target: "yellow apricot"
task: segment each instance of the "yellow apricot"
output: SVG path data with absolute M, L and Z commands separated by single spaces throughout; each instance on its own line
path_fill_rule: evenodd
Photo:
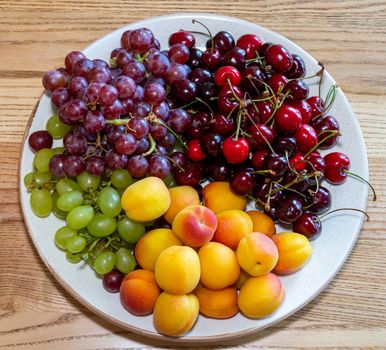
M 275 234 L 276 234 L 276 230 L 274 222 L 269 216 L 262 212 L 255 210 L 245 212 L 251 217 L 253 224 L 253 232 L 259 232 L 271 237 Z

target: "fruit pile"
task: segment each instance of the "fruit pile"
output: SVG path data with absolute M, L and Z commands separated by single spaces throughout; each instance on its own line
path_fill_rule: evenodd
M 303 265 L 311 253 L 309 242 L 321 233 L 321 222 L 318 215 L 330 209 L 331 193 L 321 183 L 325 179 L 334 184 L 342 184 L 349 173 L 350 161 L 346 155 L 335 151 L 322 157 L 318 150 L 334 147 L 340 134 L 338 121 L 328 114 L 337 93 L 337 87 L 332 85 L 325 98 L 310 95 L 306 79 L 317 79 L 321 85 L 324 68 L 307 78 L 303 59 L 279 44 L 265 43 L 255 34 L 242 35 L 236 42 L 230 33 L 222 31 L 213 36 L 205 25 L 193 20 L 207 30 L 206 50 L 195 47 L 196 39 L 190 31 L 178 31 L 169 36 L 169 50 L 161 51 L 159 42 L 149 29 L 142 28 L 122 33 L 121 47 L 112 50 L 109 63 L 99 59 L 89 60 L 81 51 L 70 52 L 65 59 L 65 67 L 44 74 L 43 83 L 57 112 L 47 120 L 46 130 L 34 131 L 27 141 L 34 152 L 33 171 L 25 176 L 24 182 L 29 191 L 31 208 L 38 217 L 45 217 L 52 213 L 67 223 L 55 233 L 55 242 L 71 262 L 86 261 L 103 279 L 104 288 L 112 292 L 121 291 L 122 304 L 134 314 L 146 314 L 154 310 L 155 327 L 166 335 L 182 335 L 193 325 L 199 309 L 205 315 L 217 318 L 231 317 L 240 310 L 249 317 L 265 317 L 278 307 L 284 295 L 280 281 L 271 271 L 280 274 L 292 273 Z M 274 234 L 276 221 L 291 224 L 295 233 Z M 254 203 L 258 211 L 244 212 L 248 200 Z M 54 139 L 63 139 L 63 147 L 52 148 Z M 237 297 L 235 284 L 242 289 Z M 262 311 L 262 302 L 271 305 Z M 181 305 L 173 312 L 172 303 Z M 134 270 L 138 264 L 142 269 Z

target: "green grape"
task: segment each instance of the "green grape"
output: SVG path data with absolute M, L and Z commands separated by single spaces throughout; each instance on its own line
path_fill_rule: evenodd
M 163 179 L 163 180 L 165 184 L 168 188 L 176 187 L 177 185 L 175 181 L 173 176 L 170 173 L 170 175 Z
M 50 192 L 46 189 L 41 189 L 35 188 L 32 192 L 30 198 L 30 204 L 31 208 L 35 215 L 39 216 L 40 217 L 45 217 L 49 215 L 52 209 L 53 203 Z
M 129 243 L 135 243 L 144 235 L 145 231 L 145 227 L 143 224 L 132 221 L 125 215 L 125 217 L 119 221 L 118 226 L 117 224 L 117 229 L 120 236 L 123 240 Z
M 29 187 L 32 183 L 34 179 L 34 176 L 35 172 L 30 172 L 26 174 L 24 178 L 24 183 L 25 187 Z
M 75 208 L 71 210 L 68 214 L 66 219 L 69 226 L 74 229 L 80 229 L 86 227 L 92 220 L 94 216 L 94 212 L 93 208 L 89 205 L 84 205 Z
M 59 197 L 59 194 L 55 191 L 54 191 L 51 196 L 53 201 L 52 213 L 57 217 L 61 219 L 65 219 L 67 214 L 67 212 L 63 211 L 57 207 L 57 201 Z
M 92 220 L 88 223 L 87 228 L 88 232 L 95 237 L 104 237 L 108 236 L 114 232 L 117 226 L 116 220 L 112 218 L 110 218 L 101 213 L 97 213 Z
M 49 164 L 50 160 L 54 154 L 52 150 L 51 149 L 43 148 L 36 153 L 34 158 L 33 161 L 33 165 L 38 171 L 43 172 L 49 172 Z
M 57 247 L 63 250 L 66 250 L 67 245 L 67 241 L 68 239 L 77 235 L 77 232 L 68 226 L 63 226 L 56 231 L 54 238 L 55 243 Z
M 57 114 L 55 114 L 49 118 L 46 124 L 46 130 L 51 134 L 53 138 L 58 139 L 62 138 L 71 130 L 71 126 L 65 124 L 61 122 Z
M 90 175 L 86 170 L 76 177 L 78 183 L 82 190 L 86 191 L 92 189 L 92 190 L 96 190 L 100 184 L 101 178 L 100 176 L 94 176 Z
M 136 261 L 133 255 L 130 251 L 122 247 L 118 249 L 118 250 L 115 254 L 115 265 L 117 269 L 121 272 L 125 274 L 127 274 L 132 271 L 133 271 L 136 265 Z
M 108 273 L 113 270 L 115 263 L 115 256 L 113 252 L 109 251 L 106 251 L 99 253 L 96 258 L 93 265 L 96 272 L 101 275 Z
M 82 258 L 81 254 L 74 254 L 68 251 L 66 253 L 66 257 L 69 262 L 73 263 L 77 263 L 82 260 Z
M 59 195 L 61 195 L 65 193 L 74 191 L 78 191 L 82 192 L 82 191 L 79 185 L 74 181 L 70 179 L 65 178 L 61 178 L 56 184 L 55 188 Z
M 38 186 L 42 186 L 47 183 L 51 180 L 52 176 L 50 172 L 42 172 L 38 171 L 34 173 L 34 178 L 35 182 Z
M 64 150 L 65 150 L 64 147 L 54 147 L 56 148 L 52 148 L 52 150 L 54 153 L 54 155 L 59 154 L 63 154 Z
M 66 247 L 68 251 L 75 254 L 75 253 L 79 253 L 85 248 L 86 244 L 86 239 L 83 237 L 76 235 L 68 238 L 67 241 Z
M 133 180 L 131 174 L 125 169 L 118 169 L 113 172 L 111 176 L 111 182 L 116 189 L 125 189 L 133 183 Z
M 58 200 L 57 201 L 57 206 L 60 210 L 65 211 L 69 211 L 73 209 L 82 205 L 83 201 L 83 196 L 81 192 L 77 191 L 73 191 L 71 192 L 67 192 L 59 196 Z
M 122 208 L 121 205 L 121 199 L 118 193 L 114 188 L 110 187 L 105 187 L 100 191 L 98 199 L 98 205 L 100 209 L 104 215 L 110 218 L 112 218 L 120 214 Z

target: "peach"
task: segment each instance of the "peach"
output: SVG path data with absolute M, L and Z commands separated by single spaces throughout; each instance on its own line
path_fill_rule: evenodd
M 276 230 L 274 222 L 269 216 L 262 212 L 255 210 L 245 212 L 251 217 L 253 224 L 253 232 L 259 232 L 271 237 L 275 234 L 276 234 Z
M 135 257 L 139 265 L 143 268 L 147 270 L 154 271 L 157 258 L 160 253 L 165 249 L 171 246 L 180 246 L 183 244 L 181 242 L 174 234 L 170 229 L 161 228 L 159 229 L 155 229 L 148 232 L 140 238 L 135 247 Z
M 200 312 L 206 316 L 213 318 L 220 319 L 224 319 L 232 317 L 237 314 L 239 310 L 237 302 L 238 296 L 236 288 L 232 287 L 227 287 L 223 289 L 214 291 L 199 285 L 196 289 L 194 293 L 198 299 L 200 308 Z
M 155 277 L 158 284 L 163 290 L 171 294 L 187 294 L 195 289 L 200 279 L 200 263 L 199 258 L 195 250 L 187 246 L 172 246 L 160 252 L 155 265 Z
M 278 250 L 274 242 L 267 236 L 258 232 L 254 232 L 241 239 L 237 249 L 237 259 L 240 267 L 252 276 L 261 276 L 271 271 L 275 266 L 278 260 L 279 256 Z
M 242 196 L 235 193 L 231 188 L 229 182 L 212 182 L 204 187 L 203 192 L 203 200 L 206 207 L 210 208 L 213 212 L 218 213 L 222 211 L 229 210 L 244 210 L 247 203 L 246 198 Z
M 240 290 L 243 285 L 247 280 L 247 279 L 251 277 L 248 273 L 243 270 L 241 270 L 240 273 L 240 275 L 238 279 L 235 284 L 236 289 Z
M 227 287 L 235 283 L 239 277 L 240 273 L 240 268 L 234 251 L 228 247 L 218 242 L 209 242 L 201 247 L 198 253 L 201 265 L 201 281 L 204 286 L 210 289 L 217 290 Z
M 199 303 L 197 298 L 194 294 L 184 295 L 175 295 L 164 292 L 158 297 L 154 310 L 153 321 L 155 327 L 158 332 L 168 336 L 176 337 L 181 336 L 190 330 L 193 326 L 198 316 L 199 310 Z
M 161 291 L 156 282 L 153 272 L 145 270 L 134 270 L 125 276 L 120 287 L 120 299 L 123 307 L 131 313 L 137 315 L 147 315 L 152 313 L 158 297 Z
M 192 205 L 181 210 L 176 216 L 173 222 L 172 229 L 176 236 L 186 245 L 193 247 L 199 247 L 211 240 L 217 227 L 217 219 L 214 213 L 209 209 L 200 205 Z
M 284 296 L 284 287 L 278 277 L 271 273 L 261 276 L 249 278 L 240 289 L 238 300 L 238 305 L 242 313 L 248 317 L 256 319 L 265 317 L 271 314 L 279 307 L 283 300 Z
M 272 237 L 273 240 L 277 247 L 279 254 L 279 258 L 273 272 L 282 275 L 287 275 L 295 272 L 302 268 L 308 260 L 312 254 L 312 248 L 310 244 L 308 239 L 304 236 L 300 234 L 292 232 L 282 232 Z
M 147 177 L 134 183 L 127 188 L 122 195 L 121 200 L 121 204 L 126 213 L 127 217 L 131 220 L 138 222 L 148 222 L 156 219 L 163 215 L 169 208 L 171 203 L 170 194 L 167 187 L 161 179 L 156 177 Z
M 217 228 L 214 235 L 213 240 L 223 244 L 229 247 L 233 250 L 237 249 L 240 240 L 244 237 L 249 234 L 253 231 L 253 223 L 251 218 L 244 211 L 238 210 L 227 210 L 221 212 L 217 214 L 217 219 L 218 223 Z
M 200 200 L 199 196 L 197 192 L 193 187 L 187 186 L 178 186 L 169 189 L 170 196 L 171 200 L 171 204 L 169 208 L 164 215 L 165 220 L 170 224 L 172 224 L 175 217 L 181 210 L 191 205 L 196 205 L 200 204 Z

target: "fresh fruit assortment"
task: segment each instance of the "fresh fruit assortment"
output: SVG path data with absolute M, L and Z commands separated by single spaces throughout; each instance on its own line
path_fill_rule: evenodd
M 331 205 L 331 192 L 321 184 L 326 180 L 333 184 L 342 184 L 349 173 L 350 159 L 338 151 L 323 156 L 317 151 L 331 148 L 337 143 L 340 133 L 338 120 L 328 114 L 337 93 L 337 86 L 333 85 L 326 96 L 309 96 L 308 79 L 322 81 L 324 67 L 308 77 L 303 59 L 281 45 L 263 41 L 256 34 L 244 34 L 236 40 L 229 32 L 221 31 L 213 35 L 205 25 L 193 20 L 204 27 L 208 33 L 197 33 L 208 37 L 205 49 L 197 48 L 194 33 L 182 30 L 169 36 L 169 49 L 161 51 L 160 44 L 148 28 L 124 31 L 120 46 L 111 52 L 110 61 L 88 59 L 83 53 L 74 50 L 65 57 L 65 67 L 44 74 L 43 83 L 57 112 L 47 120 L 46 129 L 31 133 L 27 141 L 34 153 L 33 171 L 24 177 L 25 186 L 31 192 L 30 203 L 33 213 L 42 218 L 52 213 L 67 223 L 55 232 L 55 245 L 64 252 L 70 262 L 86 261 L 103 279 L 103 287 L 110 292 L 119 292 L 122 306 L 135 315 L 154 314 L 154 326 L 160 333 L 171 336 L 184 335 L 194 324 L 199 312 L 206 316 L 219 319 L 232 317 L 240 311 L 250 318 L 265 318 L 279 307 L 284 297 L 284 288 L 277 276 L 293 273 L 301 268 L 313 253 L 310 242 L 321 233 L 321 221 L 318 215 L 327 212 Z M 276 221 L 292 225 L 293 232 L 276 233 Z M 53 148 L 54 139 L 63 140 L 63 146 Z M 255 203 L 256 210 L 245 211 L 248 203 Z

